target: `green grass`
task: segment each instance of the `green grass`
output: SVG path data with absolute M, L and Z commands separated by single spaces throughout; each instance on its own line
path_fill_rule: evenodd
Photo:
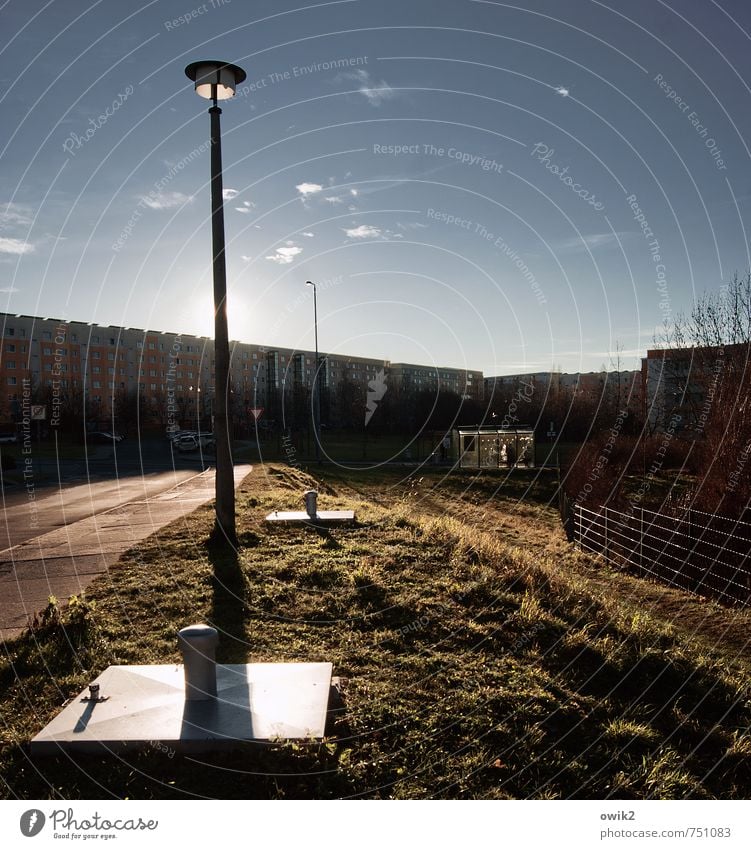
M 744 649 L 751 618 L 606 569 L 567 545 L 549 503 L 556 493 L 554 476 L 532 472 L 498 475 L 419 473 L 380 469 L 358 473 L 326 468 L 316 481 L 300 469 L 267 465 L 254 470 L 238 494 L 240 546 L 237 556 L 210 550 L 205 543 L 213 523 L 210 506 L 166 528 L 131 551 L 81 599 L 61 613 L 52 607 L 31 634 L 7 644 L 0 668 L 0 788 L 5 796 L 29 798 L 180 798 L 192 795 L 220 798 L 746 798 L 751 781 L 750 705 Z M 330 660 L 342 682 L 344 710 L 333 718 L 325 741 L 257 745 L 196 760 L 154 750 L 113 757 L 29 759 L 28 742 L 68 699 L 110 663 L 179 663 L 176 630 L 197 620 L 220 628 L 219 662 Z M 359 525 L 323 535 L 304 528 L 266 528 L 262 517 L 272 509 L 300 508 L 302 490 L 317 485 L 322 509 L 356 508 Z

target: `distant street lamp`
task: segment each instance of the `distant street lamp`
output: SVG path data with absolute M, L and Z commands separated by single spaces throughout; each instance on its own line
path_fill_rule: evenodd
M 314 432 L 316 448 L 316 459 L 318 464 L 321 464 L 320 441 L 320 397 L 318 387 L 319 357 L 318 348 L 317 302 L 317 292 L 316 285 L 310 281 L 306 281 L 306 285 L 313 287 L 314 301 L 314 323 L 315 345 L 315 366 L 313 382 L 314 422 Z
M 195 84 L 195 90 L 198 95 L 214 102 L 209 109 L 211 141 L 211 183 L 213 282 L 215 321 L 215 400 L 214 415 L 216 450 L 216 515 L 212 538 L 220 542 L 236 544 L 234 476 L 228 421 L 228 388 L 230 358 L 227 320 L 225 247 L 220 122 L 221 109 L 218 108 L 217 101 L 231 98 L 235 94 L 236 86 L 246 80 L 246 73 L 237 65 L 216 61 L 199 61 L 186 66 L 185 73 Z

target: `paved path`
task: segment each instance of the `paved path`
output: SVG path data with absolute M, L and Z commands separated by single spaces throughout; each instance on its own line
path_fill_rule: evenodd
M 0 639 L 8 639 L 18 635 L 26 625 L 28 618 L 45 607 L 50 595 L 66 601 L 72 594 L 78 594 L 119 559 L 121 554 L 165 525 L 191 512 L 215 496 L 215 474 L 213 469 L 191 477 L 168 490 L 152 496 L 122 504 L 39 535 L 0 553 Z M 235 465 L 235 487 L 247 476 L 252 469 L 251 465 Z
M 129 502 L 145 500 L 196 476 L 202 469 L 176 470 L 122 474 L 104 479 L 85 477 L 78 479 L 67 478 L 62 484 L 6 487 L 2 494 L 2 518 L 0 522 L 0 560 L 5 556 L 5 550 L 55 529 L 67 526 Z

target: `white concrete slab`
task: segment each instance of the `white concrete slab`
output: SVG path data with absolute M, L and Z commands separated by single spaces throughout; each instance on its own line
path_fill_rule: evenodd
M 320 738 L 324 736 L 332 671 L 332 663 L 262 663 L 252 664 L 217 665 L 217 698 L 203 701 L 186 701 L 183 665 L 110 666 L 94 682 L 100 684 L 100 695 L 109 699 L 98 702 L 87 702 L 88 688 L 68 704 L 31 742 L 31 755 L 57 754 L 61 751 L 94 752 L 160 744 L 174 751 L 205 751 L 254 740 Z
M 305 524 L 322 527 L 344 524 L 349 524 L 355 522 L 355 513 L 351 510 L 336 510 L 332 511 L 318 511 L 313 518 L 305 511 L 275 511 L 267 515 L 266 521 L 271 523 L 288 524 Z

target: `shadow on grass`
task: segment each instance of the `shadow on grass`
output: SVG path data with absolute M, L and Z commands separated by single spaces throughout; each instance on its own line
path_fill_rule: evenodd
M 214 571 L 211 581 L 213 596 L 209 623 L 219 631 L 219 643 L 217 651 L 217 661 L 221 663 L 246 663 L 248 659 L 248 648 L 246 628 L 249 617 L 248 594 L 247 582 L 239 561 L 237 549 L 226 545 L 211 542 L 207 544 L 208 557 Z
M 322 548 L 326 550 L 338 550 L 342 548 L 341 544 L 338 541 L 327 528 L 315 528 L 315 531 L 322 540 Z

